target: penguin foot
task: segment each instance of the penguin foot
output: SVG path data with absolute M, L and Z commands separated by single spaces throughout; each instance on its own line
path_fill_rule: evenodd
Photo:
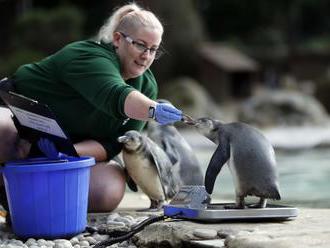
M 244 209 L 247 207 L 245 205 L 237 204 L 231 204 L 229 205 L 230 204 L 224 206 L 225 209 Z
M 250 208 L 265 208 L 258 203 L 254 204 L 251 204 L 247 207 Z
M 163 209 L 163 201 L 161 201 L 151 200 L 151 203 L 149 208 L 137 210 L 139 212 L 155 212 L 162 211 Z
M 163 210 L 163 207 L 159 207 L 161 208 L 149 208 L 149 210 L 147 211 L 152 212 L 158 212 Z
M 244 209 L 246 208 L 244 196 L 238 195 L 236 196 L 236 200 L 235 204 L 225 205 L 225 209 Z
M 260 198 L 260 199 L 258 203 L 249 205 L 249 208 L 265 208 L 267 204 L 267 199 L 263 198 Z
M 162 200 L 151 200 L 151 203 L 149 209 L 156 209 L 161 210 L 163 207 L 164 201 Z
M 161 206 L 160 208 L 149 208 L 139 209 L 135 211 L 137 212 L 158 212 L 163 210 Z

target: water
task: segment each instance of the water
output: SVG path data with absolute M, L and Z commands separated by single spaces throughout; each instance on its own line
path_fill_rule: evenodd
M 279 176 L 280 190 L 282 199 L 274 203 L 287 204 L 302 207 L 325 208 L 330 208 L 330 148 L 324 148 L 304 149 L 288 151 L 279 150 L 275 150 Z M 224 166 L 217 178 L 213 194 L 213 198 L 235 201 L 234 187 L 231 175 L 227 166 Z M 204 173 L 216 146 L 205 140 L 203 144 L 194 142 L 191 143 L 194 150 L 197 149 L 198 158 L 203 166 Z M 256 199 L 250 197 L 250 200 L 255 201 Z M 193 138 L 186 137 L 188 140 Z M 198 138 L 203 139 L 204 137 Z

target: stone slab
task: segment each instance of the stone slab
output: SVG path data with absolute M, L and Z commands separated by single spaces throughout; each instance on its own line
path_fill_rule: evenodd
M 279 248 L 285 248 L 296 247 L 305 248 L 315 247 L 322 248 L 330 247 L 330 209 L 300 209 L 298 218 L 287 221 L 275 221 L 271 222 L 259 221 L 244 221 L 212 223 L 201 223 L 179 220 L 171 220 L 155 223 L 149 226 L 146 226 L 144 230 L 134 236 L 134 241 L 138 247 L 154 247 L 158 246 L 173 247 L 221 247 L 224 243 L 226 248 L 262 248 L 266 247 Z M 211 239 L 203 239 L 194 235 L 195 229 L 207 229 L 217 231 L 218 235 L 214 238 L 213 245 Z M 127 209 L 123 212 L 134 215 L 136 211 Z M 138 212 L 138 216 L 144 213 Z M 118 212 L 123 211 L 119 209 Z

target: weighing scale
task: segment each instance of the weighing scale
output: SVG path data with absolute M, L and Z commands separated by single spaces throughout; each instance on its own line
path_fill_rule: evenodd
M 293 207 L 274 204 L 269 204 L 264 208 L 254 208 L 247 204 L 245 209 L 233 209 L 234 203 L 211 203 L 211 197 L 206 191 L 204 186 L 188 185 L 182 187 L 169 204 L 164 206 L 164 215 L 170 217 L 199 221 L 212 222 L 250 220 L 289 220 L 298 216 L 298 209 Z

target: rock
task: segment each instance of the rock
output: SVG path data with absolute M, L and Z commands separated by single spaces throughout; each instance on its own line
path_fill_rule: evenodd
M 79 239 L 76 237 L 74 237 L 70 239 L 70 241 L 73 246 L 77 244 L 79 244 Z
M 256 125 L 260 127 L 283 126 L 293 126 L 316 125 L 324 125 L 329 123 L 329 117 L 325 109 L 317 99 L 312 96 L 301 93 L 297 91 L 271 90 L 271 91 L 263 90 L 243 103 L 239 111 L 238 116 L 239 121 L 245 122 Z
M 234 234 L 233 230 L 229 229 L 221 229 L 217 231 L 218 236 L 221 238 L 226 238 Z
M 136 222 L 136 221 L 133 217 L 129 215 L 126 215 L 123 217 L 131 221 L 132 222 Z
M 54 244 L 54 248 L 71 248 L 73 247 L 70 241 L 65 239 L 56 239 L 55 241 L 54 239 L 55 246 Z
M 182 222 L 158 222 L 151 225 L 145 227 L 141 232 L 137 233 L 134 237 L 134 243 L 139 247 L 180 247 L 182 240 L 189 240 L 194 238 L 194 235 L 192 234 L 192 230 L 190 230 L 191 225 L 183 226 L 180 224 L 178 224 Z
M 37 242 L 34 238 L 30 238 L 24 243 L 29 246 L 36 244 Z
M 113 214 L 108 215 L 107 220 L 109 221 L 113 221 L 117 218 L 121 216 L 117 213 L 113 213 Z
M 80 240 L 84 240 L 85 236 L 82 234 L 80 234 L 74 237 L 77 238 L 80 242 Z
M 87 246 L 85 247 L 89 247 L 89 245 L 90 245 L 88 241 L 84 240 L 83 240 L 79 242 L 79 245 L 82 247 Z
M 96 239 L 92 237 L 86 237 L 85 240 L 91 245 L 93 245 L 97 243 Z
M 225 248 L 270 248 L 293 248 L 297 247 L 302 248 L 325 248 L 329 247 L 330 241 L 330 209 L 300 209 L 298 218 L 293 219 L 289 221 L 267 221 L 253 222 L 239 221 L 222 223 L 222 222 L 209 224 L 207 223 L 198 223 L 184 220 L 174 221 L 165 221 L 154 223 L 145 227 L 142 231 L 134 235 L 133 239 L 111 246 L 111 248 L 118 247 L 130 247 L 132 248 L 141 247 L 223 247 L 225 242 Z M 65 239 L 58 239 L 53 241 L 40 239 L 37 241 L 34 239 L 28 239 L 24 245 L 18 238 L 6 240 L 2 238 L 4 233 L 1 233 L 0 248 L 44 248 L 48 247 L 59 248 L 73 248 L 91 247 L 92 243 L 90 238 L 100 241 L 103 239 L 109 239 L 108 235 L 93 234 L 91 237 L 84 234 L 78 235 L 69 241 Z M 81 237 L 80 244 L 72 245 L 72 240 L 79 240 L 77 236 Z M 206 238 L 211 238 L 214 240 L 200 240 L 200 233 Z M 38 243 L 47 244 L 52 241 L 53 246 L 40 245 Z M 106 222 L 106 217 L 103 221 Z M 218 239 L 220 237 L 225 239 Z
M 55 242 L 54 242 L 50 240 L 48 240 L 47 243 L 47 247 L 51 247 L 55 246 Z
M 97 233 L 95 233 L 91 236 L 98 242 L 103 240 L 101 235 Z
M 48 242 L 44 239 L 40 239 L 36 241 L 38 242 L 36 243 L 40 246 L 44 246 L 42 245 L 47 246 Z
M 178 107 L 183 110 L 183 112 L 195 118 L 204 117 L 210 117 L 222 120 L 226 118 L 221 111 L 219 106 L 215 102 L 206 90 L 195 80 L 191 78 L 186 77 L 182 77 L 166 83 L 166 88 L 162 92 L 162 97 L 170 101 L 174 105 Z
M 23 246 L 24 243 L 20 240 L 11 240 L 11 244 L 18 246 Z
M 128 242 L 126 241 L 124 241 L 120 243 L 119 242 L 118 247 L 127 247 L 128 246 Z
M 205 223 L 198 223 L 187 221 L 163 222 L 158 222 L 146 227 L 144 230 L 134 236 L 135 238 L 134 242 L 139 247 L 157 247 L 164 242 L 168 242 L 166 247 L 182 247 L 182 244 L 189 242 L 197 238 L 193 234 L 194 230 L 199 229 L 206 229 L 217 230 L 223 233 L 227 234 L 225 242 L 227 248 L 267 248 L 271 247 L 278 248 L 289 248 L 293 247 L 306 248 L 325 248 L 329 247 L 330 241 L 330 228 L 328 223 L 330 222 L 330 209 L 300 209 L 298 218 L 286 221 L 270 221 L 252 222 L 240 221 L 221 223 L 222 222 L 209 224 Z
M 131 219 L 124 217 L 118 216 L 118 217 L 114 219 L 114 221 L 120 223 L 124 223 L 124 225 L 132 226 L 130 225 L 132 225 L 134 220 L 132 221 Z M 108 224 L 110 224 L 109 221 Z
M 124 222 L 115 221 L 109 220 L 107 221 L 107 225 L 110 225 L 120 227 L 125 227 L 126 226 Z
M 199 238 L 208 239 L 213 239 L 217 237 L 217 231 L 213 229 L 196 229 L 193 233 L 193 235 Z

